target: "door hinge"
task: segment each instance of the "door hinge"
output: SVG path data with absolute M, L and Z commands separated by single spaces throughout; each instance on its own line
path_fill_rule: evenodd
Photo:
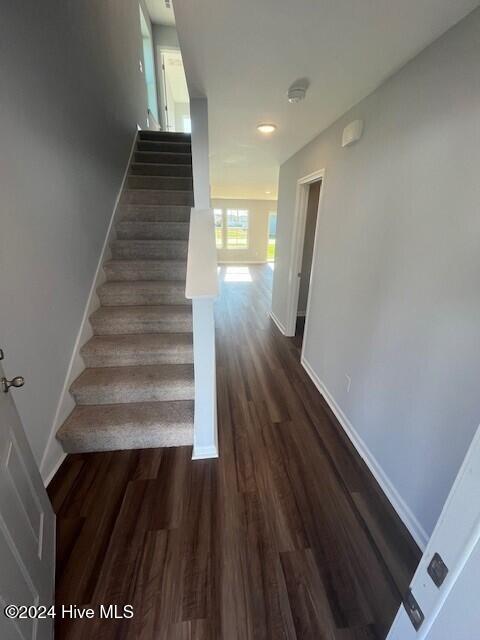
M 448 569 L 443 560 L 441 556 L 437 553 L 435 553 L 429 565 L 428 564 L 427 572 L 436 586 L 439 588 L 443 583 L 448 573 Z
M 411 590 L 409 588 L 403 600 L 403 604 L 410 620 L 416 631 L 419 630 L 424 620 L 424 615 Z

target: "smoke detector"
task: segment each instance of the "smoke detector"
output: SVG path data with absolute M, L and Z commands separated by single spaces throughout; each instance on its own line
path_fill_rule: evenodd
M 305 99 L 307 89 L 309 85 L 309 81 L 305 78 L 297 80 L 292 84 L 288 90 L 287 95 L 287 99 L 291 104 L 295 104 Z

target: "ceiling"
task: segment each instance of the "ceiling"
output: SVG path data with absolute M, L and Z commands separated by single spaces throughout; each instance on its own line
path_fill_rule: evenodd
M 167 7 L 165 0 L 145 0 L 152 23 L 170 26 L 175 26 L 175 18 L 172 6 L 172 1 L 169 2 L 170 7 Z
M 212 192 L 215 197 L 272 198 L 276 193 L 279 165 L 450 27 L 478 5 L 477 0 L 175 0 L 176 22 L 190 95 L 208 96 Z M 286 92 L 293 81 L 304 76 L 310 80 L 306 100 L 296 105 L 287 103 Z M 258 122 L 275 122 L 279 129 L 269 137 L 261 136 L 256 129 Z

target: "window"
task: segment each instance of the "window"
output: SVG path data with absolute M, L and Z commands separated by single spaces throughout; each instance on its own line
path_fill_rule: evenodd
M 223 213 L 222 209 L 214 209 L 215 230 L 216 246 L 217 249 L 223 249 Z
M 276 234 L 277 212 L 269 212 L 268 223 L 268 235 L 267 258 L 268 262 L 274 262 L 275 258 Z
M 248 210 L 236 209 L 227 209 L 226 218 L 226 243 L 227 249 L 248 249 L 248 244 L 249 218 L 249 214 Z

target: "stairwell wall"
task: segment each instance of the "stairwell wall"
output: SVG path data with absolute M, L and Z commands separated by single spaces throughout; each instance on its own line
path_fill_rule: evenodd
M 139 62 L 142 58 L 142 43 L 139 21 L 138 3 L 132 0 L 107 0 L 103 3 L 48 0 L 42 3 L 30 1 L 5 5 L 0 23 L 2 99 L 0 105 L 0 249 L 0 343 L 6 354 L 4 365 L 8 375 L 24 375 L 26 387 L 15 392 L 15 401 L 36 459 L 40 464 L 52 431 L 52 426 L 73 351 L 137 126 L 145 126 L 147 110 L 146 89 Z M 51 471 L 44 468 L 44 478 Z

